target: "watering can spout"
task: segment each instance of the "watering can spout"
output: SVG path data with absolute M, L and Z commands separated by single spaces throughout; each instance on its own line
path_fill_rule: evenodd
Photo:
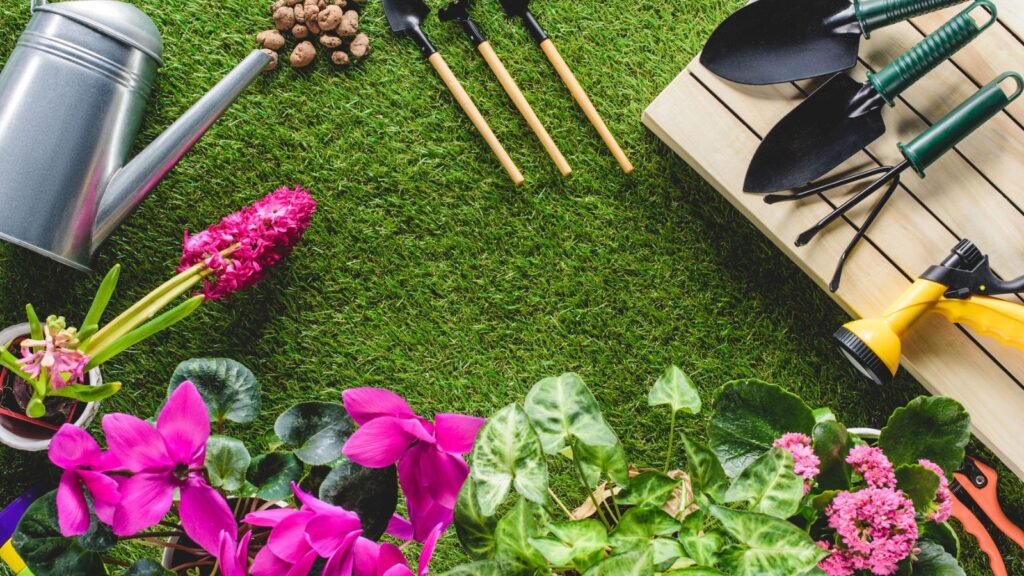
M 250 83 L 256 79 L 270 61 L 270 57 L 262 51 L 254 50 L 250 55 L 133 159 L 112 176 L 106 187 L 99 204 L 93 226 L 92 245 L 94 251 L 195 144 Z

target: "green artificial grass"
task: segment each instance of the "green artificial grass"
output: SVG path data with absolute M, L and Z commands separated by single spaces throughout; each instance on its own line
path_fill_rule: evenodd
M 693 376 L 708 404 L 716 387 L 735 378 L 756 377 L 786 386 L 816 406 L 829 406 L 849 425 L 880 426 L 890 412 L 924 390 L 903 373 L 891 387 L 877 388 L 858 378 L 831 347 L 828 336 L 848 317 L 733 208 L 640 124 L 640 113 L 698 51 L 714 27 L 744 0 L 536 1 L 535 10 L 637 167 L 632 177 L 623 174 L 525 31 L 502 16 L 496 1 L 482 1 L 475 12 L 501 57 L 576 170 L 570 178 L 561 177 L 491 74 L 456 27 L 431 19 L 426 28 L 528 179 L 516 189 L 411 42 L 392 38 L 378 1 L 370 0 L 362 15 L 375 51 L 365 63 L 345 71 L 334 70 L 321 55 L 309 73 L 283 68 L 258 80 L 99 252 L 95 269 L 125 266 L 112 310 L 122 309 L 173 272 L 183 229 L 198 230 L 281 185 L 307 185 L 321 204 L 303 246 L 262 284 L 227 303 L 212 303 L 156 340 L 137 346 L 105 366 L 106 378 L 127 384 L 103 409 L 149 415 L 159 407 L 176 363 L 195 356 L 230 356 L 251 367 L 263 384 L 263 412 L 255 426 L 229 428 L 257 450 L 277 414 L 299 400 L 337 401 L 348 386 L 382 386 L 404 395 L 422 413 L 450 411 L 484 415 L 522 397 L 535 380 L 566 371 L 578 371 L 594 390 L 634 462 L 643 465 L 662 463 L 667 427 L 663 413 L 646 408 L 646 390 L 663 368 L 674 362 Z M 267 0 L 136 0 L 164 32 L 165 61 L 138 145 L 149 142 L 253 48 L 255 33 L 271 26 Z M 60 313 L 79 321 L 102 275 L 85 275 L 5 244 L 0 249 L 0 326 L 24 321 L 23 304 L 31 301 L 41 314 Z M 0 449 L 0 497 L 4 503 L 32 483 L 56 477 L 45 456 Z M 29 16 L 27 0 L 0 3 L 0 54 L 6 59 Z M 1004 507 L 1015 520 L 1024 518 L 1024 489 L 1002 466 Z M 435 572 L 464 559 L 452 532 L 440 544 Z M 963 561 L 969 574 L 987 574 L 985 558 L 966 536 Z M 685 432 L 703 435 L 706 415 L 682 421 Z M 1024 573 L 1024 553 L 1008 554 L 1009 573 Z M 1014 550 L 1008 539 L 996 536 L 1004 551 Z

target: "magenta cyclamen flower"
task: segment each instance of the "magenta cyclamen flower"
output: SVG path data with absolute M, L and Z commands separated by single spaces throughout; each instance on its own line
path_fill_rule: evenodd
M 227 532 L 233 542 L 238 533 L 233 514 L 222 496 L 206 482 L 203 472 L 206 443 L 211 431 L 207 407 L 193 384 L 186 381 L 173 392 L 158 416 L 156 426 L 129 414 L 109 414 L 103 418 L 102 424 L 110 450 L 132 474 L 120 482 L 121 500 L 114 513 L 113 528 L 116 535 L 133 535 L 158 523 L 171 508 L 176 490 L 180 490 L 179 514 L 183 528 L 187 535 L 209 553 L 215 553 L 219 548 L 221 531 Z
M 438 414 L 433 423 L 417 415 L 401 397 L 389 391 L 371 388 L 358 388 L 343 392 L 344 405 L 350 416 L 360 426 L 345 444 L 342 452 L 355 463 L 371 468 L 383 468 L 397 463 L 400 483 L 406 500 L 412 537 L 423 543 L 437 525 L 442 525 L 442 530 L 451 523 L 457 496 L 468 474 L 468 467 L 462 455 L 471 451 L 477 434 L 485 419 L 456 414 Z M 391 525 L 396 528 L 402 524 L 399 520 Z M 400 531 L 397 536 L 407 536 Z
M 936 510 L 928 517 L 934 521 L 940 523 L 947 521 L 950 517 L 952 513 L 953 499 L 948 480 L 943 470 L 936 464 L 926 459 L 919 459 L 918 464 L 930 470 L 939 476 L 940 483 L 935 500 Z
M 819 473 L 820 460 L 813 451 L 811 438 L 803 434 L 797 433 L 787 433 L 774 441 L 773 446 L 782 448 L 788 451 L 794 458 L 794 472 L 805 479 L 805 493 L 809 491 L 813 480 Z
M 830 527 L 834 529 L 839 537 L 839 541 L 831 550 L 831 554 L 819 566 L 830 576 L 848 576 L 859 570 L 866 570 L 877 576 L 889 576 L 898 572 L 898 563 L 910 555 L 918 536 L 918 531 L 913 504 L 901 491 L 890 488 L 868 488 L 855 492 L 840 492 L 826 509 Z
M 213 555 L 217 558 L 220 574 L 224 576 L 248 576 L 248 546 L 252 535 L 251 531 L 246 533 L 237 544 L 228 532 L 221 531 L 217 553 Z
M 291 252 L 310 223 L 316 204 L 308 192 L 300 187 L 292 189 L 280 188 L 252 205 L 226 217 L 222 221 L 195 235 L 185 234 L 182 256 L 178 270 L 182 271 L 200 262 L 205 262 L 215 273 L 204 280 L 204 292 L 207 299 L 216 300 L 255 284 L 265 276 L 268 270 Z M 237 244 L 237 248 L 224 258 L 219 254 Z
M 91 358 L 77 349 L 78 343 L 77 330 L 65 328 L 65 318 L 50 316 L 43 328 L 45 337 L 41 340 L 25 339 L 20 343 L 22 358 L 17 362 L 26 374 L 38 379 L 43 368 L 48 370 L 49 383 L 52 388 L 59 389 L 75 383 L 84 382 L 84 370 Z
M 86 431 L 65 423 L 52 439 L 49 449 L 49 459 L 57 466 L 64 470 L 59 484 L 56 498 L 59 524 L 62 534 L 67 537 L 84 534 L 89 529 L 90 517 L 85 492 L 86 488 L 92 499 L 95 512 L 100 521 L 108 524 L 112 523 L 120 495 L 117 482 L 103 473 L 120 467 L 115 455 L 108 452 L 102 452 L 97 442 Z
M 407 563 L 399 548 L 388 542 L 377 543 L 363 538 L 358 539 L 352 576 L 426 576 L 429 572 L 429 565 L 438 540 L 443 531 L 444 526 L 440 524 L 433 528 L 425 539 L 417 565 L 417 572 L 413 573 L 409 568 Z
M 876 488 L 896 487 L 896 479 L 892 463 L 880 448 L 866 446 L 857 446 L 850 451 L 846 461 L 853 466 L 854 471 L 863 477 L 868 486 Z

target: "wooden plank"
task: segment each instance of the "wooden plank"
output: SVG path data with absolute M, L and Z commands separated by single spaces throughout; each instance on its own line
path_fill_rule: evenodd
M 998 12 L 1003 20 L 987 30 L 970 44 L 955 55 L 952 60 L 962 71 L 968 75 L 977 87 L 983 86 L 1002 73 L 1011 70 L 1024 73 L 1021 61 L 1022 50 L 1007 48 L 1019 44 L 1019 38 L 1007 27 L 1007 23 L 1024 18 L 1024 4 L 1019 0 L 1002 0 L 996 2 Z M 923 35 L 932 33 L 964 9 L 965 4 L 915 18 L 912 23 Z M 1009 110 L 1011 114 L 1019 123 L 1024 124 L 1024 99 L 1012 104 Z M 1006 16 L 1007 10 L 1019 10 L 1021 14 Z M 883 35 L 886 30 L 880 30 L 872 35 L 872 41 L 878 36 Z
M 999 13 L 1000 21 L 1015 35 L 1017 39 L 1024 41 L 1024 4 L 1018 0 L 999 0 L 995 2 Z
M 822 287 L 831 274 L 835 254 L 842 250 L 851 230 L 850 226 L 844 226 L 846 235 L 826 234 L 809 246 L 795 249 L 790 242 L 798 231 L 808 226 L 830 209 L 821 202 L 794 206 L 766 206 L 758 197 L 740 193 L 745 163 L 758 143 L 757 136 L 690 74 L 685 71 L 645 113 L 644 122 L 692 165 L 763 231 Z M 953 392 L 974 415 L 978 435 L 1009 461 L 1019 475 L 1022 470 L 1017 462 L 1024 462 L 1024 449 L 999 441 L 1005 430 L 1016 421 L 1016 414 L 1024 404 L 1022 391 L 985 352 L 958 329 L 941 320 L 929 319 L 905 343 L 905 367 L 937 393 Z M 908 279 L 873 246 L 864 244 L 850 264 L 843 286 L 836 298 L 846 309 L 863 314 L 876 314 L 909 283 Z M 957 389 L 959 382 L 987 382 L 986 386 Z M 950 350 L 957 350 L 957 361 L 952 363 L 947 356 Z M 761 121 L 770 121 L 771 112 L 761 111 Z M 761 100 L 766 108 L 773 106 L 771 98 Z M 950 246 L 945 246 L 933 259 L 942 255 Z M 904 238 L 903 244 L 915 243 Z

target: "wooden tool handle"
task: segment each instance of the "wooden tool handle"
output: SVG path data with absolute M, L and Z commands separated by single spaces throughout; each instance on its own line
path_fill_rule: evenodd
M 429 61 L 433 66 L 461 107 L 490 147 L 511 178 L 515 185 L 521 185 L 525 180 L 517 167 L 489 126 L 487 122 L 477 108 L 470 97 L 440 54 L 436 52 L 429 57 Z
M 543 145 L 563 176 L 567 176 L 571 173 L 572 169 L 523 94 L 515 81 L 511 76 L 493 49 L 488 40 L 478 45 L 479 51 L 515 105 Z
M 626 174 L 633 172 L 633 166 L 621 148 L 571 70 L 565 62 L 551 40 L 547 39 L 540 43 L 541 48 L 590 121 L 596 129 Z

